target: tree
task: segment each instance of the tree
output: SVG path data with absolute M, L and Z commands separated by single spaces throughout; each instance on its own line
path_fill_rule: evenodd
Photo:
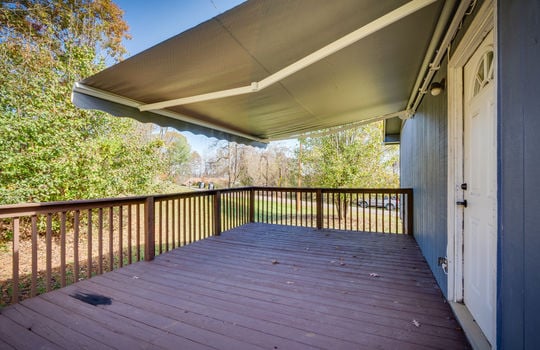
M 257 148 L 240 144 L 232 143 L 222 141 L 214 144 L 215 155 L 207 165 L 211 176 L 222 177 L 227 178 L 229 187 L 240 186 L 283 186 L 290 185 L 289 177 L 291 172 L 291 157 L 287 148 L 270 145 L 264 149 Z
M 233 142 L 219 141 L 214 145 L 215 151 L 215 155 L 213 159 L 208 162 L 210 172 L 210 175 L 217 176 L 225 176 L 227 180 L 227 188 L 233 187 L 238 184 L 238 179 L 239 181 L 241 167 L 240 165 L 244 146 Z
M 395 170 L 399 155 L 397 146 L 385 146 L 382 142 L 382 123 L 374 123 L 354 129 L 345 130 L 319 137 L 307 138 L 303 140 L 304 149 L 302 159 L 304 180 L 308 186 L 319 186 L 335 188 L 352 187 L 370 188 L 383 187 L 397 187 L 399 183 L 398 175 Z
M 71 89 L 74 82 L 103 68 L 105 60 L 119 60 L 125 51 L 121 44 L 128 28 L 122 17 L 122 11 L 109 0 L 32 0 L 0 3 L 0 203 L 9 203 L 102 197 L 151 191 L 155 185 L 156 172 L 162 169 L 158 156 L 159 144 L 154 141 L 147 141 L 133 120 L 108 116 L 102 113 L 77 109 L 70 101 Z
M 345 130 L 318 137 L 307 138 L 302 141 L 304 148 L 302 155 L 302 174 L 305 184 L 312 187 L 351 188 L 357 187 L 361 188 L 398 187 L 399 179 L 396 169 L 399 155 L 397 146 L 384 146 L 382 142 L 382 123 L 374 123 L 354 129 Z M 340 211 L 342 207 L 347 208 L 347 203 L 337 201 L 339 216 L 346 215 L 346 211 Z
M 160 128 L 159 138 L 162 142 L 162 156 L 164 164 L 165 173 L 165 177 L 171 181 L 176 183 L 181 182 L 180 178 L 190 174 L 189 162 L 191 155 L 191 148 L 186 137 L 178 132 L 167 127 Z
M 194 151 L 193 151 L 190 156 L 190 175 L 192 175 L 196 177 L 202 177 L 205 171 L 204 162 L 202 158 L 198 152 Z

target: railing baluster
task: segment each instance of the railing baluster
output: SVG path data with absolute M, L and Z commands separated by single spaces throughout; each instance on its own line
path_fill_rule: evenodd
M 395 229 L 394 233 L 399 233 L 398 230 L 398 214 L 400 211 L 402 201 L 400 197 L 399 193 L 395 193 L 396 201 L 395 220 Z
M 372 212 L 371 208 L 372 198 L 372 193 L 369 193 L 368 196 L 368 202 L 367 200 L 368 206 L 368 218 L 369 226 L 368 228 L 369 232 L 373 232 L 372 225 L 373 224 L 372 219 Z
M 18 216 L 13 219 L 13 231 L 12 254 L 12 303 L 18 303 L 19 297 L 19 247 L 20 225 L 20 220 Z
M 205 217 L 206 213 L 204 204 L 204 195 L 202 195 L 198 197 L 198 202 L 199 210 L 200 210 L 197 216 L 199 217 L 199 225 L 198 223 L 199 231 L 199 239 L 205 239 Z
M 354 199 L 351 199 L 351 201 L 353 201 L 354 200 L 355 202 L 351 202 L 351 218 L 353 215 L 352 216 L 353 210 L 353 205 L 354 205 L 356 213 L 356 218 L 354 221 L 354 229 L 352 225 L 351 226 L 351 230 L 359 231 L 359 206 L 358 202 L 359 198 L 358 199 L 359 193 L 357 192 L 352 195 Z
M 99 208 L 98 211 L 98 259 L 99 257 L 98 264 L 98 273 L 101 274 L 103 273 L 103 208 Z
M 61 287 L 66 287 L 66 212 L 61 212 L 60 215 L 60 255 L 61 263 L 60 261 L 61 273 Z
M 233 225 L 228 229 L 238 226 L 238 200 L 237 196 L 238 192 L 233 192 L 231 193 L 232 201 L 232 205 L 233 215 L 232 213 L 233 221 Z
M 322 229 L 323 227 L 323 215 L 324 217 L 323 208 L 323 199 L 322 192 L 321 190 L 317 190 L 316 195 L 316 225 L 317 229 Z
M 256 192 L 252 187 L 249 191 L 249 198 L 248 202 L 249 206 L 249 214 L 248 221 L 250 222 L 254 222 L 257 220 L 258 222 L 258 217 L 256 220 L 255 214 L 256 206 L 255 204 Z
M 183 238 L 182 234 L 183 224 L 183 213 L 182 208 L 183 202 L 183 198 L 178 198 L 177 215 L 177 219 L 178 233 L 177 231 L 178 247 L 179 247 L 183 246 L 183 242 L 182 244 Z
M 48 212 L 46 219 L 46 290 L 48 293 L 51 289 L 52 273 L 52 214 Z
M 218 237 L 221 233 L 221 193 L 220 191 L 216 191 L 214 199 L 214 214 L 215 212 L 214 219 L 215 224 L 214 233 Z
M 87 228 L 87 266 L 88 264 L 87 271 L 87 277 L 88 279 L 92 277 L 92 224 L 92 210 L 88 208 L 88 213 L 87 217 L 88 221 Z
M 203 238 L 202 231 L 202 214 L 203 212 L 201 204 L 201 196 L 198 196 L 197 198 L 197 202 L 198 212 L 196 216 L 198 219 L 197 229 L 198 233 L 198 240 L 202 239 Z
M 165 206 L 165 243 L 164 241 L 165 248 L 165 252 L 168 251 L 169 251 L 169 200 L 165 200 L 164 202 Z
M 163 248 L 163 232 L 162 228 L 163 222 L 163 201 L 159 201 L 155 203 L 158 204 L 158 250 L 159 254 L 162 254 Z
M 186 197 L 184 203 L 185 223 L 185 243 L 190 245 L 191 241 L 191 227 L 190 229 L 191 218 L 190 205 L 191 197 Z
M 136 243 L 137 241 L 136 246 L 137 250 L 136 254 L 137 258 L 137 261 L 140 261 L 140 254 L 141 250 L 140 243 L 140 212 L 141 210 L 140 205 L 138 202 L 136 205 Z
M 36 294 L 37 286 L 37 270 L 38 272 L 37 262 L 37 216 L 33 215 L 31 219 L 32 233 L 32 245 L 31 243 L 32 249 L 32 268 L 31 291 L 31 295 L 33 298 Z
M 127 249 L 128 259 L 128 264 L 132 264 L 132 206 L 130 203 L 127 207 L 128 227 L 128 242 L 127 240 L 128 245 Z
M 119 231 L 119 240 L 118 238 L 119 244 L 118 243 L 119 248 L 119 267 L 123 267 L 123 216 L 123 206 L 120 205 L 118 208 L 119 224 L 118 223 Z
M 356 193 L 352 192 L 349 195 L 348 209 L 349 211 L 349 230 L 351 231 L 355 231 L 357 226 L 356 223 L 356 215 L 355 210 L 356 212 L 357 205 L 354 204 Z
M 381 213 L 381 217 L 382 229 L 381 228 L 382 233 L 385 233 L 385 212 L 386 210 L 384 200 L 384 193 L 383 195 L 383 200 Z
M 114 221 L 114 210 L 113 206 L 110 206 L 108 211 L 109 213 L 108 217 L 109 223 L 109 250 L 108 254 L 109 258 L 109 271 L 112 271 L 114 267 L 114 261 L 113 252 L 114 248 L 113 241 Z
M 79 239 L 80 221 L 80 217 L 79 219 L 80 211 L 75 209 L 74 216 L 74 260 L 73 277 L 74 275 L 73 283 L 76 283 L 79 279 Z
M 206 216 L 205 225 L 205 236 L 206 238 L 210 237 L 211 233 L 211 218 L 210 199 L 210 195 L 206 195 L 205 198 L 205 218 Z
M 182 232 L 181 245 L 183 246 L 187 244 L 187 238 L 186 234 L 187 230 L 187 225 L 186 202 L 186 198 L 183 198 L 182 201 Z
M 262 192 L 264 193 L 264 194 L 262 198 L 263 210 L 263 222 L 265 223 L 269 223 L 268 218 L 269 208 L 268 210 L 269 202 L 268 197 L 269 199 L 268 191 L 266 190 Z
M 193 234 L 193 242 L 195 242 L 199 240 L 198 230 L 199 212 L 197 197 L 192 197 L 193 205 L 193 210 L 192 214 L 193 220 L 192 228 Z

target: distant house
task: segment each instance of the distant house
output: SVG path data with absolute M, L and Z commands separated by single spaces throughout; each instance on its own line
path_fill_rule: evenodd
M 428 263 L 474 346 L 507 349 L 540 349 L 540 272 L 540 231 L 537 219 L 540 194 L 540 102 L 538 86 L 540 79 L 540 2 L 536 0 L 410 1 L 341 0 L 336 2 L 296 0 L 252 0 L 75 85 L 74 102 L 82 108 L 97 108 L 115 114 L 263 147 L 268 140 L 288 138 L 316 130 L 348 127 L 385 119 L 387 141 L 401 143 L 401 186 L 414 188 L 414 234 Z

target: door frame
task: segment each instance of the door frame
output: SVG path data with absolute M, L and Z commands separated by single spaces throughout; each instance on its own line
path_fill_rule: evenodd
M 463 77 L 463 69 L 466 64 L 490 31 L 494 31 L 495 82 L 497 79 L 497 52 L 496 23 L 495 19 L 496 13 L 496 5 L 494 0 L 488 0 L 483 3 L 461 41 L 450 57 L 447 76 L 448 85 L 448 166 L 447 199 L 447 233 L 448 285 L 447 296 L 450 301 L 462 303 L 464 298 L 463 274 L 464 266 L 463 210 L 456 206 L 456 201 L 463 201 L 463 192 L 460 187 L 463 177 L 463 112 L 464 108 L 463 91 L 464 86 Z M 495 94 L 495 104 L 497 104 L 497 94 Z

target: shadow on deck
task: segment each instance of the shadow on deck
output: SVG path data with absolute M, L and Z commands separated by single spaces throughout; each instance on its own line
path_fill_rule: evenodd
M 408 349 L 440 348 L 449 349 L 470 348 L 465 337 L 443 297 L 415 241 L 411 236 L 322 230 L 263 224 L 247 224 L 227 232 L 160 255 L 153 262 L 140 262 L 22 302 L 2 310 L 0 317 L 0 348 L 34 349 L 39 348 L 115 348 L 224 349 L 361 349 L 365 348 Z M 96 295 L 86 302 L 76 299 L 75 294 L 84 299 L 86 295 Z

